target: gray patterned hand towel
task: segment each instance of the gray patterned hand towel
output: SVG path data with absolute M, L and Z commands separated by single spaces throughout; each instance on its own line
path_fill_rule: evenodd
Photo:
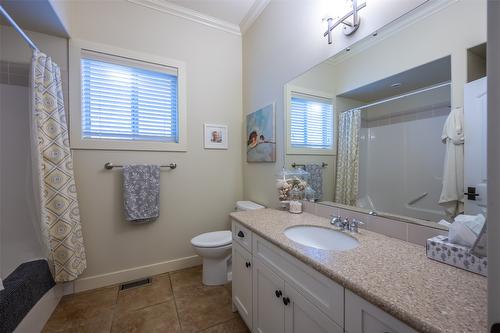
M 322 199 L 323 182 L 322 175 L 322 166 L 317 164 L 306 164 L 305 167 L 305 171 L 309 173 L 310 174 L 309 179 L 309 184 L 314 191 L 315 191 L 315 199 L 319 201 L 320 200 Z
M 160 167 L 157 165 L 124 165 L 123 170 L 123 190 L 125 215 L 127 220 L 136 223 L 145 223 L 155 221 L 159 216 L 160 190 Z

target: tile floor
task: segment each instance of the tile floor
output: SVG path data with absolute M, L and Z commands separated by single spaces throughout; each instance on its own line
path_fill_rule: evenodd
M 217 287 L 206 287 L 201 284 L 201 266 L 191 268 L 155 276 L 151 284 L 146 286 L 120 291 L 118 286 L 102 288 L 63 297 L 43 330 L 44 333 L 76 333 L 143 332 L 152 333 L 156 332 L 219 333 L 245 333 L 249 331 L 237 313 L 231 312 L 231 284 Z

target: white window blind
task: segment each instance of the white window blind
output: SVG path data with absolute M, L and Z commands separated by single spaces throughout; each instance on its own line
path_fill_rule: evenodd
M 90 53 L 84 53 L 81 58 L 82 108 L 82 138 L 103 139 L 178 142 L 178 81 L 176 69 L 165 66 L 156 65 L 123 58 L 104 55 L 94 55 Z
M 290 121 L 290 140 L 292 148 L 333 149 L 333 106 L 331 100 L 312 96 L 293 93 L 291 98 Z

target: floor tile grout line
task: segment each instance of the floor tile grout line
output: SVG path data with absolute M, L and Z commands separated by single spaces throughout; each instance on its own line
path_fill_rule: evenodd
M 118 291 L 117 294 L 113 308 L 111 322 L 110 332 L 112 332 L 115 317 L 116 313 L 118 310 L 118 298 L 120 294 L 120 291 L 118 287 Z M 152 304 L 151 304 L 129 311 L 129 313 L 133 313 L 151 307 L 167 303 L 170 299 L 171 298 L 166 299 L 166 300 Z M 163 273 L 160 275 L 167 275 L 169 279 L 169 284 L 172 289 L 171 279 L 169 273 Z M 153 283 L 150 284 L 141 288 L 152 287 Z M 174 301 L 174 305 L 176 308 L 175 299 Z M 178 317 L 179 325 L 180 327 L 180 321 Z M 142 287 L 138 287 L 134 289 L 138 289 Z M 174 296 L 172 291 L 172 293 L 172 299 Z M 177 313 L 177 308 L 176 311 Z
M 179 326 L 181 333 L 183 332 L 182 323 L 180 319 L 180 316 L 178 312 L 178 308 L 176 299 L 174 291 L 172 281 L 172 277 L 170 273 L 169 275 L 169 279 L 170 287 L 172 292 L 173 302 L 174 300 L 174 305 L 176 313 L 177 321 L 178 319 Z
M 183 296 L 174 292 L 174 285 L 177 287 L 180 281 L 183 286 L 183 279 L 181 276 L 177 277 L 177 274 L 184 270 L 178 270 L 180 271 L 161 273 L 164 277 L 168 278 L 168 286 L 164 284 L 161 289 L 171 287 L 171 295 L 162 300 L 158 300 L 154 297 L 155 302 L 142 306 L 138 304 L 138 308 L 131 310 L 127 310 L 127 307 L 121 309 L 120 305 L 123 303 L 120 297 L 126 294 L 126 291 L 120 291 L 118 285 L 112 286 L 112 294 L 108 294 L 112 299 L 107 298 L 110 302 L 106 307 L 109 314 L 106 321 L 110 319 L 109 326 L 103 327 L 106 333 L 114 332 L 112 330 L 117 328 L 118 321 L 123 315 L 128 317 L 128 314 L 135 314 L 136 317 L 141 315 L 136 313 L 163 304 L 172 304 L 175 308 L 175 314 L 177 321 L 177 326 L 181 332 L 192 332 L 189 328 L 189 321 L 184 323 L 181 320 L 180 312 L 183 302 Z M 213 322 L 206 327 L 199 327 L 195 332 L 201 333 L 207 330 L 212 330 L 220 326 L 221 328 L 226 326 L 238 317 L 237 313 L 230 318 L 218 318 L 219 321 Z M 231 287 L 224 284 L 222 292 L 231 298 Z M 155 287 L 153 282 L 153 284 L 136 289 L 144 289 L 144 290 Z M 196 288 L 205 288 L 200 280 L 196 285 Z M 141 294 L 140 290 L 137 294 Z M 201 270 L 198 275 L 201 275 Z
M 236 319 L 237 317 L 229 319 L 228 319 L 224 321 L 214 324 L 205 328 L 201 330 L 196 332 L 197 333 L 202 333 L 202 332 L 212 328 L 216 327 L 220 325 L 222 325 Z

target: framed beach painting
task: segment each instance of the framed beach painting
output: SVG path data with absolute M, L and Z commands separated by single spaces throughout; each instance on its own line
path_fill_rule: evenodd
M 204 149 L 228 149 L 228 127 L 225 125 L 208 124 L 204 124 Z
M 247 115 L 247 120 L 246 124 L 247 130 L 247 162 L 276 162 L 275 122 L 275 116 L 274 103 L 273 103 Z

